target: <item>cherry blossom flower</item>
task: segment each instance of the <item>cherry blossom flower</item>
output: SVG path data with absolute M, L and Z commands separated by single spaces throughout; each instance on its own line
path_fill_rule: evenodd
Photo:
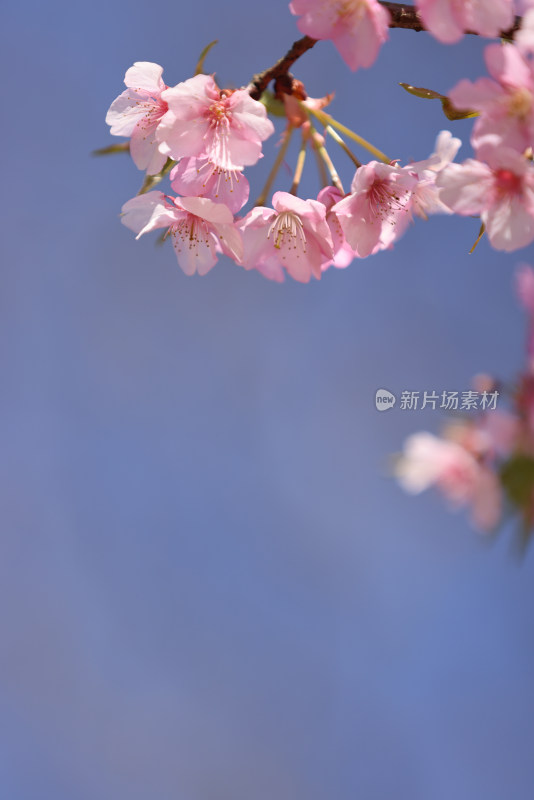
M 441 200 L 439 196 L 439 190 L 436 184 L 436 179 L 439 173 L 449 164 L 453 161 L 461 145 L 461 140 L 452 136 L 449 131 L 444 130 L 440 132 L 436 140 L 435 151 L 428 159 L 408 165 L 403 169 L 414 174 L 418 177 L 418 182 L 413 192 L 412 201 L 414 214 L 426 220 L 429 215 L 437 213 L 446 213 L 451 214 L 452 212 Z
M 339 220 L 335 212 L 332 211 L 332 207 L 344 197 L 339 189 L 333 186 L 328 186 L 320 191 L 316 199 L 326 207 L 326 220 L 332 237 L 334 257 L 326 261 L 322 265 L 322 272 L 332 265 L 338 268 L 346 268 L 352 261 L 357 256 L 346 240 Z
M 523 152 L 528 147 L 534 145 L 534 66 L 513 43 L 504 44 L 492 44 L 485 48 L 485 58 L 488 70 L 492 78 L 481 78 L 473 83 L 464 79 L 448 93 L 452 102 L 458 109 L 473 109 L 481 112 L 481 115 L 475 122 L 471 141 L 476 149 L 487 140 L 494 143 L 507 146 Z
M 206 159 L 184 158 L 170 172 L 171 186 L 178 194 L 186 196 L 202 196 L 225 205 L 235 214 L 245 205 L 249 196 L 249 182 L 240 170 L 225 171 L 217 167 Z
M 468 450 L 456 442 L 437 437 L 427 432 L 412 434 L 406 441 L 403 453 L 395 465 L 395 474 L 402 488 L 409 493 L 417 494 L 432 486 L 436 486 L 455 508 L 471 505 L 473 522 L 480 530 L 491 530 L 500 520 L 502 502 L 500 485 L 497 476 L 486 464 L 482 463 Z
M 106 121 L 111 127 L 111 134 L 130 137 L 130 152 L 133 160 L 137 167 L 144 170 L 150 175 L 156 174 L 161 171 L 167 159 L 166 155 L 159 151 L 155 133 L 163 116 L 167 111 L 167 104 L 161 97 L 162 92 L 168 88 L 162 79 L 163 67 L 151 62 L 137 62 L 126 72 L 124 82 L 128 88 L 113 101 L 107 113 Z
M 239 170 L 243 167 L 255 164 L 261 156 L 261 143 L 274 132 L 274 126 L 269 119 L 264 105 L 252 99 L 246 90 L 219 90 L 212 76 L 200 74 L 162 92 L 163 99 L 168 105 L 168 110 L 157 129 L 160 152 L 176 160 L 185 157 L 207 158 L 214 166 L 225 171 Z
M 238 262 L 241 258 L 243 250 L 241 236 L 234 226 L 232 212 L 223 204 L 215 203 L 208 198 L 190 197 L 170 197 L 158 191 L 153 191 L 135 197 L 124 204 L 122 211 L 122 223 L 138 234 L 136 238 L 150 231 L 160 228 L 165 228 L 171 237 L 179 265 L 187 275 L 199 274 L 204 275 L 213 267 L 217 260 L 217 252 L 222 252 Z
M 322 263 L 333 258 L 333 247 L 331 234 L 326 221 L 326 210 L 323 204 L 315 200 L 304 200 L 285 192 L 276 192 L 273 197 L 273 209 L 262 207 L 256 207 L 237 224 L 243 235 L 244 253 L 242 264 L 247 269 L 257 269 L 270 279 L 280 281 L 284 279 L 284 269 L 297 281 L 308 282 L 312 276 L 320 280 Z
M 389 247 L 405 230 L 411 219 L 412 196 L 419 179 L 414 175 L 394 165 L 372 161 L 357 169 L 351 187 L 351 193 L 332 207 L 332 211 L 339 219 L 347 242 L 360 257 L 365 257 L 381 249 Z
M 389 12 L 375 0 L 292 0 L 289 6 L 291 13 L 301 16 L 297 23 L 299 31 L 316 39 L 331 39 L 344 61 L 352 70 L 371 66 L 376 59 L 381 46 L 388 37 L 388 28 L 390 20 Z
M 498 37 L 501 32 L 510 28 L 514 21 L 513 0 L 417 0 L 416 4 L 423 22 L 430 33 L 443 43 L 449 44 L 459 41 L 462 37 L 465 31 L 472 31 L 487 37 Z
M 492 246 L 499 250 L 512 251 L 525 246 L 534 241 L 534 165 L 528 160 L 509 148 L 495 148 L 486 146 L 478 151 L 486 163 L 471 158 L 460 164 L 450 164 L 439 175 L 437 179 L 441 200 L 456 213 L 465 216 L 480 215 Z

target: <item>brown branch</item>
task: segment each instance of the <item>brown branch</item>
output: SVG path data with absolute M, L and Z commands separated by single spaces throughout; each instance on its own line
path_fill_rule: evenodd
M 415 6 L 398 3 L 386 2 L 381 2 L 382 5 L 387 8 L 391 16 L 391 21 L 389 27 L 393 28 L 410 29 L 419 32 L 425 30 Z
M 391 17 L 390 28 L 394 28 L 409 29 L 418 32 L 426 30 L 414 5 L 409 5 L 402 3 L 384 2 L 380 0 L 380 4 L 389 10 Z M 506 31 L 501 32 L 501 37 L 507 39 L 513 39 L 514 34 L 518 31 L 521 23 L 521 17 L 515 17 L 514 25 Z M 475 31 L 466 31 L 467 34 L 474 35 L 478 35 Z
M 316 44 L 317 40 L 305 35 L 304 37 L 294 42 L 290 50 L 270 68 L 254 76 L 251 82 L 249 91 L 250 95 L 253 99 L 259 100 L 261 96 L 271 81 L 281 77 L 287 75 L 293 63 Z
M 318 40 L 305 36 L 295 41 L 289 51 L 270 68 L 254 76 L 249 86 L 250 96 L 258 101 L 271 81 L 287 76 L 291 67 L 300 57 L 314 46 Z M 418 32 L 427 30 L 422 23 L 416 8 L 412 5 L 401 3 L 387 2 L 380 0 L 381 5 L 388 9 L 391 15 L 390 28 L 409 29 Z M 511 40 L 519 29 L 522 19 L 516 15 L 514 25 L 509 30 L 501 32 L 501 38 Z M 469 34 L 478 35 L 474 31 L 465 31 Z

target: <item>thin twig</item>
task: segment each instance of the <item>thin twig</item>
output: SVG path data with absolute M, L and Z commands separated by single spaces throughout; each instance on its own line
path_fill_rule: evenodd
M 331 125 L 327 125 L 325 130 L 340 146 L 348 156 L 357 168 L 362 166 L 361 162 L 357 158 L 352 152 L 343 139 L 339 135 Z
M 334 128 L 336 128 L 354 141 L 373 155 L 380 161 L 387 163 L 391 163 L 391 159 L 369 142 L 359 135 L 321 110 L 313 109 L 302 105 L 307 111 L 326 127 L 330 125 Z
M 249 93 L 253 99 L 259 100 L 263 92 L 271 81 L 287 74 L 292 66 L 301 56 L 315 45 L 317 41 L 309 36 L 305 36 L 295 42 L 285 56 L 277 61 L 272 67 L 254 76 L 250 84 Z
M 326 188 L 329 184 L 325 164 L 318 149 L 317 141 L 314 135 L 311 139 L 313 150 L 316 160 L 319 176 L 320 181 L 322 185 L 322 188 Z
M 298 189 L 302 175 L 305 161 L 309 136 L 309 132 L 302 128 L 302 134 L 301 145 L 300 147 L 292 185 L 289 191 L 292 195 L 297 195 Z
M 332 183 L 343 195 L 345 194 L 343 186 L 336 169 L 320 136 L 312 126 L 311 132 L 317 151 L 325 164 L 331 177 Z

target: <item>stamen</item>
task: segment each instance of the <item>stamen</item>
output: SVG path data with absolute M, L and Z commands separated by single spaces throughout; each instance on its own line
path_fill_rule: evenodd
M 280 250 L 285 249 L 291 249 L 300 250 L 304 255 L 306 252 L 306 238 L 301 220 L 295 213 L 285 211 L 279 214 L 271 225 L 267 235 L 268 240 L 273 234 L 274 240 L 274 247 Z M 282 258 L 286 258 L 283 254 Z
M 396 222 L 395 216 L 392 217 L 392 212 L 407 212 L 406 203 L 408 194 L 407 190 L 398 191 L 394 185 L 385 181 L 378 180 L 372 184 L 367 193 L 370 213 L 381 222 L 388 222 L 394 226 Z
M 173 245 L 179 254 L 181 253 L 184 247 L 194 252 L 195 257 L 199 255 L 198 251 L 200 246 L 209 246 L 209 230 L 206 222 L 200 218 L 189 213 L 185 218 L 178 221 L 168 229 L 172 237 Z

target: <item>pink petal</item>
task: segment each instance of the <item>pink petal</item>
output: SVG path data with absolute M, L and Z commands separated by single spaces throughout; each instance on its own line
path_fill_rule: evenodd
M 145 98 L 129 89 L 124 92 L 115 99 L 111 105 L 106 115 L 106 123 L 111 126 L 111 134 L 121 136 L 131 136 L 135 127 L 146 115 Z
M 162 118 L 158 126 L 156 134 L 161 152 L 176 160 L 182 157 L 198 156 L 203 153 L 205 146 L 204 138 L 208 130 L 208 123 L 203 117 L 184 121 L 176 118 L 173 111 L 169 110 Z
M 368 204 L 364 195 L 350 195 L 335 206 L 332 211 L 337 214 L 347 242 L 360 257 L 364 258 L 372 254 L 379 241 L 382 230 L 382 226 L 376 223 L 372 224 L 369 221 Z
M 219 237 L 219 243 L 224 254 L 239 263 L 241 263 L 243 256 L 243 239 L 240 231 L 232 224 L 216 224 L 214 227 L 216 233 Z
M 134 65 L 127 70 L 124 81 L 126 86 L 136 90 L 142 90 L 157 96 L 166 88 L 162 79 L 163 67 L 153 62 L 135 62 Z
M 259 263 L 265 261 L 268 256 L 272 257 L 272 253 L 269 241 L 267 239 L 267 232 L 275 216 L 275 212 L 271 209 L 263 207 L 255 207 L 241 220 L 237 223 L 237 227 L 241 230 L 243 238 L 244 250 L 242 262 L 243 266 L 247 269 L 257 268 Z
M 289 6 L 291 13 L 298 15 L 302 14 L 305 15 L 298 20 L 297 25 L 300 31 L 316 39 L 327 39 L 332 37 L 338 19 L 339 13 L 334 3 L 324 2 L 324 0 L 293 0 Z
M 523 120 L 514 115 L 504 114 L 500 116 L 483 114 L 475 123 L 472 131 L 471 142 L 480 158 L 484 148 L 489 145 L 494 150 L 504 147 L 512 148 L 518 153 L 525 150 L 533 139 L 529 125 Z
M 273 208 L 279 213 L 284 211 L 288 211 L 296 214 L 301 217 L 314 216 L 316 211 L 314 207 L 309 205 L 309 201 L 300 198 L 288 192 L 278 191 L 273 196 L 272 200 Z M 324 220 L 326 213 L 323 207 L 322 217 Z M 322 212 L 316 212 L 320 215 Z M 320 219 L 319 215 L 317 218 Z
M 458 41 L 462 38 L 464 31 L 463 19 L 456 12 L 456 8 L 454 4 L 451 0 L 418 0 L 417 4 L 421 17 L 426 28 L 442 43 L 450 44 Z
M 225 170 L 239 169 L 243 167 L 256 164 L 261 156 L 261 142 L 243 138 L 240 131 L 231 125 L 226 131 L 226 135 L 222 135 L 214 130 L 209 130 L 204 141 L 205 148 L 204 152 L 214 164 Z
M 533 81 L 531 69 L 522 55 L 520 50 L 511 43 L 503 44 L 491 44 L 486 47 L 484 53 L 486 63 L 489 73 L 498 81 L 503 84 L 513 87 L 526 87 L 531 88 Z
M 214 202 L 208 198 L 194 197 L 182 197 L 176 199 L 176 205 L 182 208 L 192 214 L 214 224 L 233 224 L 233 216 L 230 210 L 223 204 Z
M 181 160 L 179 164 L 173 168 L 170 175 L 172 188 L 179 194 L 186 196 L 204 196 L 214 201 L 227 205 L 233 213 L 237 213 L 247 202 L 249 195 L 249 182 L 242 172 L 236 171 L 229 172 L 222 171 L 205 159 L 190 158 Z
M 457 213 L 463 215 L 477 215 L 486 207 L 493 180 L 492 172 L 487 165 L 469 158 L 463 165 L 452 164 L 445 168 L 437 177 L 436 184 L 440 189 L 440 200 L 447 206 Z
M 473 83 L 466 79 L 461 80 L 449 93 L 449 97 L 454 106 L 458 109 L 463 110 L 485 110 L 490 107 L 506 94 L 500 85 L 494 81 L 488 78 L 481 78 Z
M 208 235 L 206 239 L 202 238 L 196 241 L 193 246 L 189 246 L 177 236 L 172 236 L 175 252 L 179 265 L 186 275 L 191 276 L 197 272 L 201 276 L 207 274 L 213 267 L 217 261 L 217 255 L 214 241 L 212 236 Z
M 265 106 L 261 103 L 252 99 L 247 91 L 239 90 L 230 95 L 228 106 L 231 111 L 233 120 L 235 121 L 236 132 L 247 138 L 263 141 L 274 133 L 274 126 L 271 120 L 268 118 Z
M 467 23 L 467 27 L 486 37 L 497 37 L 503 31 L 507 30 L 513 25 L 514 19 L 514 12 L 512 0 L 471 0 L 472 5 L 466 10 Z
M 168 227 L 176 221 L 180 212 L 166 206 L 164 193 L 157 191 L 153 191 L 132 198 L 123 205 L 122 210 L 121 222 L 127 227 L 137 233 L 137 238 L 146 233 L 155 229 Z
M 446 448 L 446 443 L 441 439 L 427 432 L 421 432 L 409 436 L 404 443 L 404 451 L 395 468 L 395 472 L 398 482 L 404 490 L 412 494 L 418 494 L 432 486 L 437 480 L 442 469 L 443 453 Z
M 366 12 L 358 22 L 350 26 L 339 26 L 340 30 L 333 38 L 334 43 L 345 62 L 353 71 L 361 67 L 368 68 L 373 64 L 384 41 L 388 38 L 389 24 L 389 14 L 382 6 L 370 4 Z
M 201 114 L 213 101 L 219 97 L 219 92 L 213 76 L 200 74 L 163 91 L 161 96 L 164 101 L 168 103 L 169 107 L 174 113 L 177 119 L 193 119 Z
M 158 124 L 157 122 L 149 126 L 143 125 L 137 125 L 132 134 L 130 144 L 130 153 L 135 164 L 140 170 L 146 170 L 148 175 L 154 175 L 160 172 L 167 160 L 167 156 L 159 151 L 157 142 L 155 136 L 155 132 Z
M 515 197 L 511 198 L 506 198 L 482 213 L 481 217 L 486 225 L 487 233 L 492 246 L 499 250 L 510 252 L 528 245 L 534 240 L 534 197 L 531 201 L 530 206 L 525 204 L 522 198 Z
M 264 260 L 257 265 L 257 270 L 266 278 L 280 283 L 285 281 L 285 273 L 277 258 L 273 257 Z

